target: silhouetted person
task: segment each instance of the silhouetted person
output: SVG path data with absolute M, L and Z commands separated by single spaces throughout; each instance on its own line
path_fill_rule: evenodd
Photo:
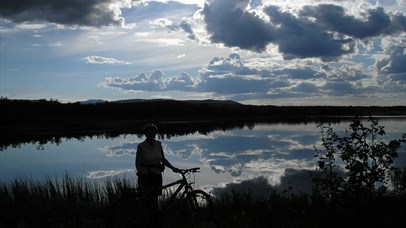
M 158 196 L 162 194 L 161 188 L 163 183 L 162 174 L 166 165 L 174 171 L 178 173 L 179 169 L 175 167 L 165 158 L 161 142 L 155 139 L 158 129 L 154 124 L 147 124 L 144 128 L 144 134 L 146 137 L 145 141 L 139 144 L 137 148 L 135 164 L 138 178 L 138 188 L 140 192 L 143 196 L 147 202 L 146 205 L 147 206 L 146 211 L 150 216 L 157 211 L 158 207 Z

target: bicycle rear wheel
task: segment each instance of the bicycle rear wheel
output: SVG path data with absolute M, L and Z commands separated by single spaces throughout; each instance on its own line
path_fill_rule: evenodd
M 188 194 L 186 198 L 186 208 L 190 218 L 195 221 L 207 222 L 212 220 L 214 207 L 211 197 L 205 192 L 201 190 L 194 190 L 189 193 Z

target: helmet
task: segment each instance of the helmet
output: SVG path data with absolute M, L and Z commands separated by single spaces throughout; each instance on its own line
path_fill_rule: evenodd
M 148 129 L 152 129 L 156 131 L 157 132 L 158 131 L 158 127 L 154 124 L 146 124 L 143 129 L 144 132 L 148 130 Z

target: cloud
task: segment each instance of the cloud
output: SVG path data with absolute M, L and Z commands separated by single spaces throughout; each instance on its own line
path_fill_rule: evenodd
M 257 52 L 264 52 L 269 44 L 276 45 L 285 59 L 310 58 L 319 58 L 324 61 L 331 61 L 339 59 L 344 55 L 354 53 L 356 40 L 383 35 L 398 34 L 406 31 L 406 18 L 401 14 L 386 13 L 382 7 L 368 9 L 361 18 L 349 15 L 346 9 L 341 6 L 331 4 L 309 5 L 303 6 L 297 14 L 284 10 L 277 6 L 269 6 L 262 8 L 262 12 L 255 11 L 249 8 L 250 0 L 223 0 L 213 0 L 206 3 L 202 12 L 210 38 L 213 43 L 221 43 L 229 47 L 236 47 Z M 260 17 L 261 13 L 269 17 L 269 22 L 264 16 Z
M 279 177 L 287 167 L 304 168 L 312 167 L 312 161 L 314 157 L 313 143 L 320 137 L 309 133 L 304 137 L 299 137 L 301 131 L 295 128 L 295 131 L 281 132 L 277 130 L 260 132 L 258 135 L 237 135 L 221 132 L 213 132 L 210 137 L 200 138 L 191 138 L 187 140 L 166 140 L 163 144 L 165 153 L 176 156 L 184 160 L 190 159 L 192 155 L 198 156 L 201 162 L 208 165 L 215 173 L 227 173 L 235 177 L 240 177 L 245 172 L 260 173 L 273 175 L 276 180 L 273 183 L 279 182 Z M 115 145 L 107 146 L 98 148 L 99 151 L 105 154 L 109 157 L 135 156 L 137 142 L 132 141 L 128 141 Z
M 331 96 L 335 97 L 360 96 L 358 97 L 375 96 L 379 93 L 383 96 L 404 92 L 404 82 L 405 66 L 401 64 L 404 59 L 403 49 L 399 43 L 388 40 L 384 47 L 387 54 L 376 60 L 376 69 L 379 73 L 375 73 L 373 68 L 366 68 L 362 65 L 347 62 L 345 65 L 309 64 L 293 63 L 285 65 L 275 62 L 272 67 L 256 65 L 243 59 L 237 54 L 230 54 L 228 58 L 215 57 L 205 66 L 200 69 L 198 75 L 194 76 L 184 72 L 173 76 L 166 76 L 159 70 L 149 73 L 142 73 L 137 76 L 128 78 L 116 77 L 107 77 L 100 85 L 106 88 L 118 88 L 124 91 L 139 91 L 158 92 L 177 91 L 201 93 L 210 93 L 218 97 L 226 97 L 237 101 L 255 99 L 310 98 Z
M 262 199 L 267 198 L 275 191 L 282 193 L 286 190 L 291 189 L 289 193 L 296 194 L 301 194 L 303 193 L 308 194 L 312 194 L 312 180 L 310 175 L 311 171 L 309 170 L 299 170 L 288 168 L 284 170 L 284 173 L 281 177 L 280 184 L 276 184 L 274 185 L 270 184 L 268 178 L 265 176 L 260 176 L 250 179 L 242 181 L 238 183 L 229 183 L 224 187 L 213 188 L 213 195 L 218 197 L 232 192 L 247 193 L 255 199 Z
M 259 177 L 253 179 L 241 181 L 240 183 L 230 183 L 226 184 L 226 186 L 222 188 L 214 188 L 213 191 L 213 195 L 217 197 L 219 197 L 225 194 L 229 194 L 233 191 L 240 192 L 250 193 L 251 196 L 255 198 L 261 198 L 261 197 L 265 198 L 270 195 L 272 190 L 270 185 L 268 184 L 268 180 L 264 177 L 263 176 L 259 176 Z
M 176 24 L 174 24 L 174 22 L 166 18 L 160 18 L 150 22 L 150 24 L 153 29 L 162 28 L 168 29 L 170 31 L 177 31 L 181 30 L 187 33 L 188 34 L 187 37 L 188 38 L 192 40 L 197 40 L 197 37 L 193 30 L 191 23 L 191 22 L 185 20 L 181 21 L 178 25 Z
M 159 18 L 155 20 L 154 20 L 149 23 L 153 29 L 160 28 L 166 28 L 170 30 L 176 30 L 177 28 L 178 27 L 174 25 L 172 21 L 166 18 Z
M 211 60 L 208 65 L 202 68 L 199 73 L 200 82 L 197 87 L 200 91 L 207 92 L 214 92 L 220 94 L 227 94 L 261 92 L 265 93 L 269 87 L 271 79 L 261 76 L 262 72 L 261 72 L 254 68 L 247 67 L 245 61 L 237 54 L 230 54 L 230 56 L 226 58 L 220 58 L 216 57 Z
M 128 169 L 126 170 L 108 170 L 90 171 L 86 176 L 87 178 L 94 179 L 99 179 L 103 178 L 116 176 L 123 173 L 131 172 L 134 170 L 132 169 Z
M 406 42 L 406 38 L 398 38 L 400 39 L 392 38 L 388 38 L 383 40 L 382 44 L 384 56 L 377 59 L 375 65 L 379 74 L 389 75 L 390 79 L 400 82 L 405 85 L 406 83 L 406 50 L 404 46 Z
M 118 145 L 107 146 L 98 148 L 98 150 L 106 154 L 107 157 L 115 157 L 130 156 L 134 156 L 136 155 L 137 143 L 133 142 L 128 142 Z
M 301 10 L 300 15 L 303 17 L 310 17 L 315 19 L 315 24 L 327 31 L 334 31 L 357 38 L 363 39 L 364 38 L 378 36 L 384 34 L 394 34 L 404 32 L 406 31 L 406 18 L 399 14 L 386 14 L 381 6 L 374 9 L 370 9 L 365 12 L 362 19 L 358 19 L 353 16 L 347 15 L 345 9 L 341 6 L 329 4 L 322 4 L 315 6 L 306 6 Z
M 168 91 L 172 90 L 189 91 L 193 91 L 196 86 L 199 82 L 199 79 L 191 76 L 188 74 L 183 72 L 174 77 L 169 78 L 166 80 L 165 81 L 165 90 L 169 90 Z
M 122 17 L 120 8 L 131 6 L 131 1 L 127 0 L 121 0 L 117 1 L 113 0 L 88 0 L 84 1 L 80 0 L 47 0 L 37 1 L 15 0 L 3 0 L 0 10 L 0 16 L 11 20 L 18 23 L 20 22 L 35 21 L 46 21 L 58 24 L 72 26 L 80 26 L 97 27 L 115 25 L 124 25 L 124 18 Z
M 182 30 L 188 34 L 187 37 L 188 38 L 192 40 L 197 40 L 197 37 L 193 30 L 191 23 L 188 21 L 182 21 L 179 25 L 179 26 Z
M 128 78 L 114 77 L 108 77 L 102 82 L 100 84 L 101 87 L 119 88 L 123 90 L 132 91 L 167 91 L 174 90 L 187 91 L 191 91 L 197 82 L 198 84 L 198 79 L 195 78 L 186 73 L 181 73 L 175 77 L 169 78 L 164 78 L 163 74 L 160 70 L 156 70 L 151 73 L 142 73 L 136 76 Z
M 126 65 L 131 64 L 131 63 L 119 60 L 112 58 L 103 57 L 99 56 L 89 56 L 82 58 L 86 63 L 93 64 L 117 64 L 121 65 L 124 64 Z
M 284 59 L 307 58 L 320 58 L 324 61 L 328 61 L 335 60 L 342 55 L 352 53 L 354 50 L 354 40 L 347 38 L 337 38 L 332 34 L 322 30 L 313 22 L 296 17 L 290 13 L 280 11 L 279 7 L 275 6 L 270 6 L 264 10 L 267 15 L 271 17 L 271 22 L 278 28 L 275 28 L 276 40 L 279 50 L 283 54 Z
M 206 24 L 206 28 L 211 37 L 210 38 L 213 43 L 221 43 L 231 47 L 238 47 L 259 52 L 264 51 L 269 43 L 275 40 L 274 30 L 271 25 L 253 14 L 246 11 L 245 10 L 250 0 L 213 0 L 215 1 L 206 2 L 202 13 L 204 16 L 204 20 Z
M 217 197 L 225 194 L 229 194 L 232 192 L 249 193 L 252 198 L 257 199 L 262 199 L 267 198 L 275 191 L 281 194 L 287 191 L 291 194 L 305 194 L 309 195 L 312 194 L 312 190 L 313 184 L 312 179 L 312 175 L 318 172 L 313 169 L 307 169 L 285 168 L 282 175 L 280 177 L 280 182 L 271 184 L 270 180 L 271 176 L 258 176 L 254 178 L 235 183 L 229 183 L 224 187 L 218 187 L 213 189 L 213 195 L 217 196 Z M 338 168 L 334 171 L 341 177 L 345 177 L 345 172 L 342 168 Z

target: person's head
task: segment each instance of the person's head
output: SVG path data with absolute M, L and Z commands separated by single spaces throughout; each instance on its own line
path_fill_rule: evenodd
M 153 124 L 148 124 L 146 125 L 145 125 L 143 129 L 144 133 L 144 134 L 147 138 L 148 139 L 155 139 L 156 133 L 157 135 L 158 130 L 157 126 Z

